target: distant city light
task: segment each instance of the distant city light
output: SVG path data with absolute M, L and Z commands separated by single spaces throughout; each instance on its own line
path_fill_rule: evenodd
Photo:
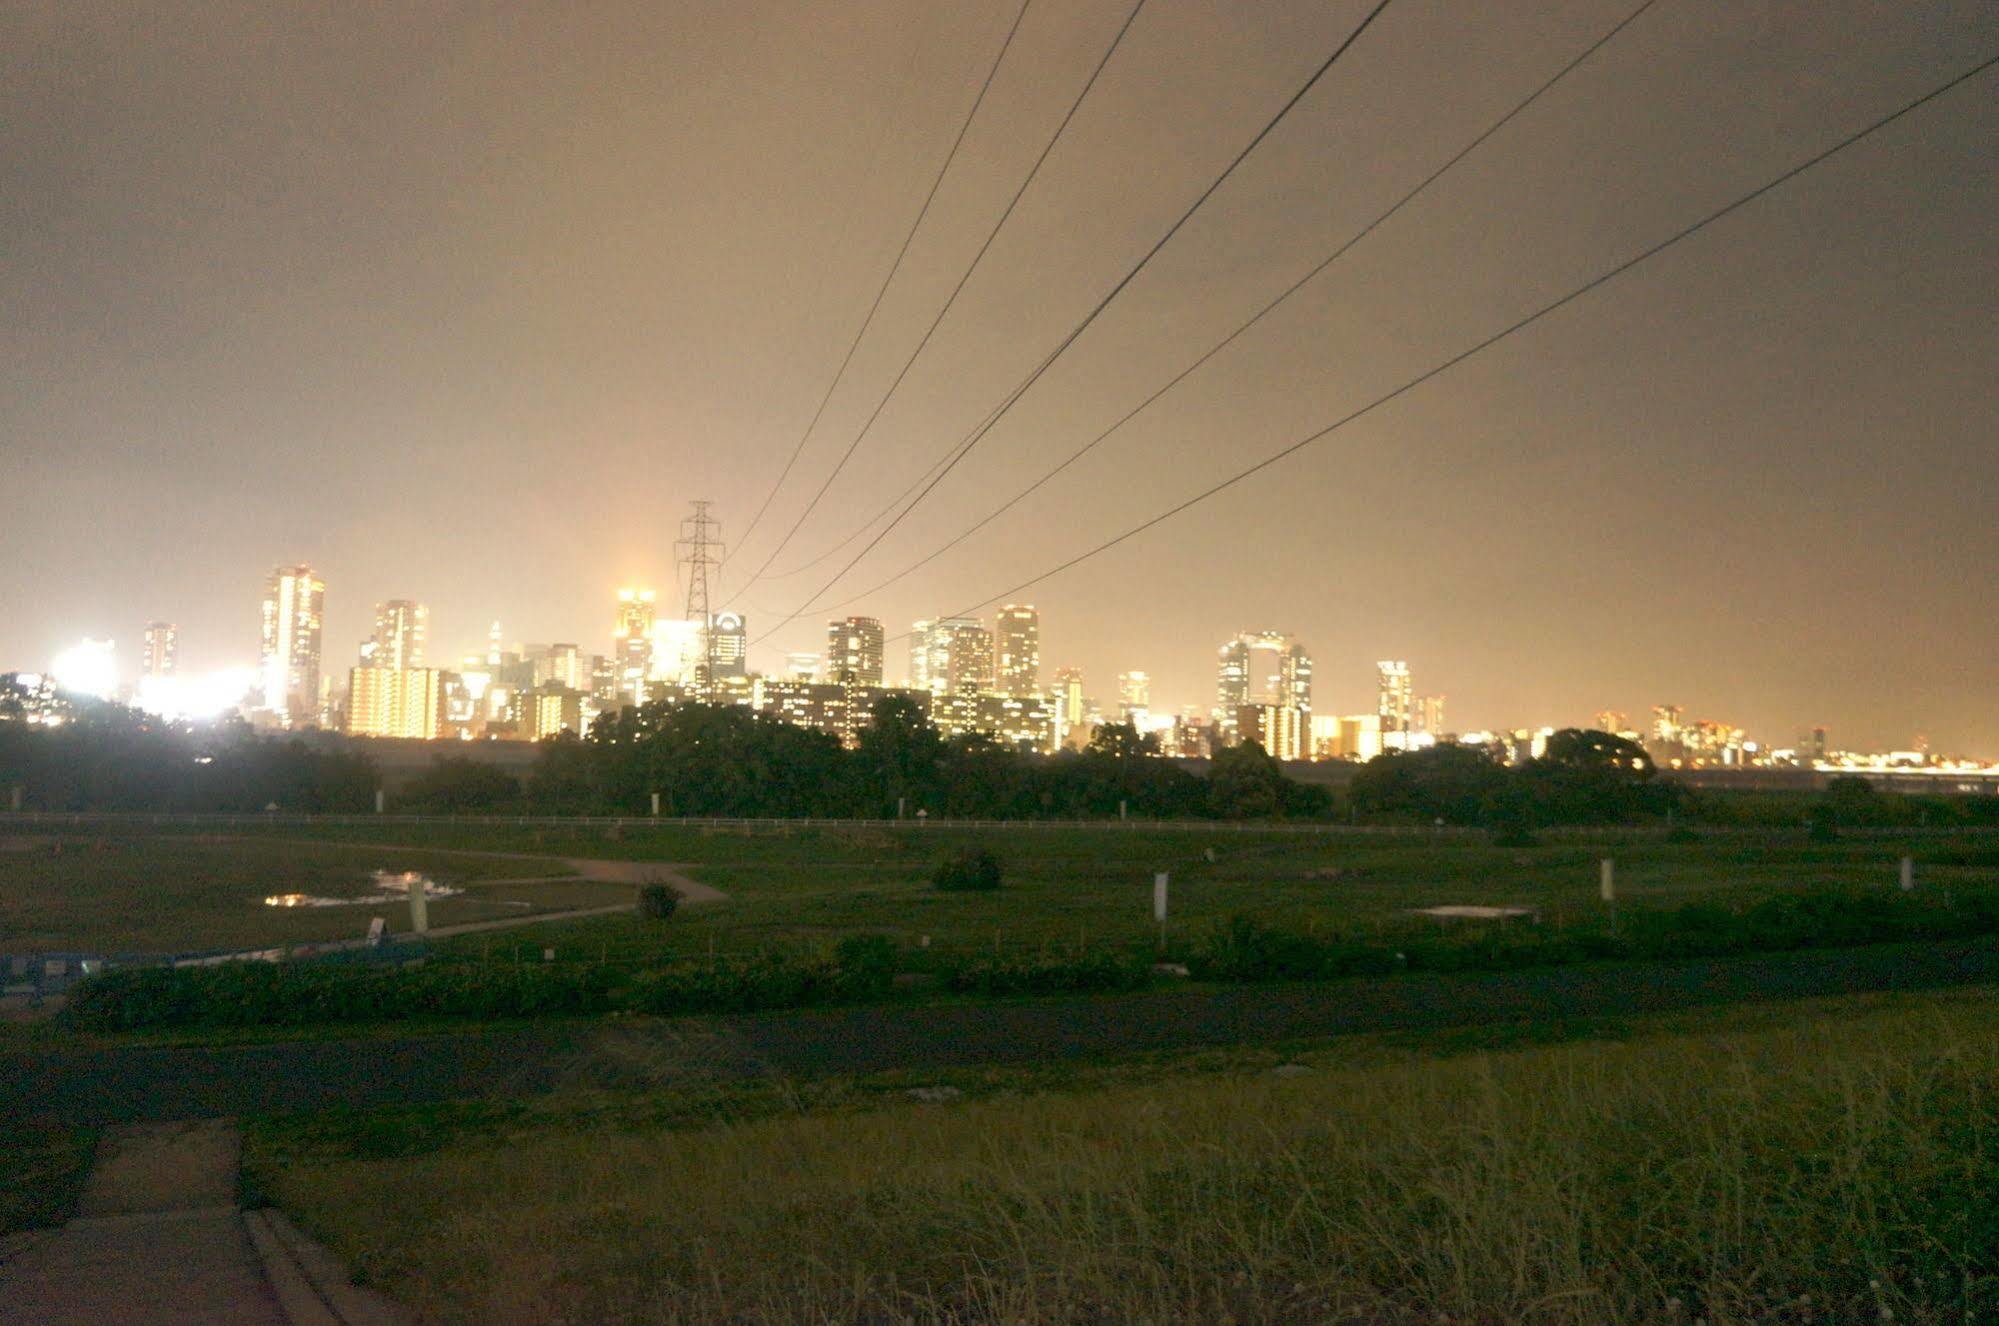
M 201 720 L 214 718 L 240 708 L 255 689 L 261 674 L 256 667 L 243 666 L 202 674 L 151 675 L 141 679 L 134 705 L 143 711 L 168 720 Z
M 113 640 L 86 639 L 58 654 L 53 661 L 51 671 L 59 690 L 77 695 L 109 700 L 119 686 Z

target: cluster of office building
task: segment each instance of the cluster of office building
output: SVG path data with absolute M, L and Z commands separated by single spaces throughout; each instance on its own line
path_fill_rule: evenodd
M 85 641 L 58 658 L 53 674 L 6 673 L 1 716 L 55 724 L 65 718 L 65 694 L 123 695 L 142 709 L 174 718 L 241 712 L 260 728 L 332 729 L 370 738 L 540 740 L 566 732 L 581 735 L 602 714 L 662 700 L 731 704 L 853 742 L 883 695 L 905 696 L 947 737 L 978 732 L 1009 748 L 1042 752 L 1083 747 L 1105 723 L 1130 724 L 1164 755 L 1198 758 L 1249 740 L 1281 760 L 1361 760 L 1446 742 L 1480 745 L 1511 762 L 1539 756 L 1554 728 L 1455 733 L 1445 728 L 1445 696 L 1417 693 L 1407 661 L 1379 661 L 1373 712 L 1339 714 L 1314 711 L 1312 657 L 1294 636 L 1272 631 L 1243 631 L 1218 647 L 1214 704 L 1205 713 L 1158 710 L 1147 671 L 1121 671 L 1107 697 L 1088 693 L 1081 670 L 1058 666 L 1044 685 L 1038 612 L 1029 604 L 1006 605 L 990 621 L 968 616 L 923 619 L 892 639 L 877 618 L 853 615 L 828 622 L 824 652 L 789 654 L 780 672 L 751 670 L 747 624 L 739 612 L 665 615 L 653 590 L 625 588 L 616 594 L 607 653 L 564 642 L 507 646 L 495 622 L 485 651 L 440 666 L 428 657 L 429 612 L 422 603 L 398 598 L 377 604 L 372 631 L 346 667 L 324 665 L 324 582 L 306 565 L 274 569 L 262 600 L 260 665 L 196 677 L 181 675 L 178 630 L 170 621 L 145 625 L 137 686 L 120 691 L 110 641 Z M 1660 705 L 1643 728 L 1611 709 L 1596 713 L 1594 727 L 1641 743 L 1660 765 L 1673 768 L 1836 767 L 1877 759 L 1829 750 L 1824 727 L 1779 750 L 1759 744 L 1736 725 L 1687 717 L 1677 705 Z M 1893 768 L 1937 765 L 1919 740 L 1917 750 L 1882 756 Z M 892 643 L 906 647 L 907 672 L 892 684 L 884 664 Z

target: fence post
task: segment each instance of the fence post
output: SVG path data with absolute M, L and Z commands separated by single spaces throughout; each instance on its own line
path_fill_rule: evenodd
M 1899 868 L 1899 885 L 1901 890 L 1906 892 L 1914 889 L 1914 865 L 1912 857 L 1905 855 L 1900 859 Z
M 1615 893 L 1615 868 L 1612 858 L 1603 858 L 1600 862 L 1600 891 L 1602 899 L 1608 907 L 1611 929 L 1614 934 L 1617 929 L 1617 913 Z

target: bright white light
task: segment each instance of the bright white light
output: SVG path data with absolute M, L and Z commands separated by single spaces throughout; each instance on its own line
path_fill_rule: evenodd
M 86 639 L 56 655 L 51 670 L 60 691 L 108 700 L 117 689 L 118 681 L 113 641 Z
M 136 700 L 137 708 L 169 720 L 194 720 L 214 718 L 239 708 L 253 692 L 259 679 L 259 670 L 253 667 L 237 667 L 204 674 L 153 675 L 141 679 Z

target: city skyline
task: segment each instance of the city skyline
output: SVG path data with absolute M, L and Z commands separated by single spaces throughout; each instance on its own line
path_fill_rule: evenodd
M 1333 711 L 1365 711 L 1375 659 L 1420 659 L 1463 728 L 1673 702 L 1785 741 L 1821 724 L 1855 746 L 1999 752 L 1999 624 L 1977 606 L 1999 539 L 1985 508 L 1999 483 L 1994 143 L 1999 121 L 1989 79 L 1966 84 L 1326 444 L 1046 583 L 1008 589 L 1306 434 L 1961 73 L 1990 29 L 1978 3 L 1855 3 L 1762 12 L 1655 7 L 1272 319 L 1035 497 L 904 579 L 886 582 L 1120 416 L 1610 30 L 1630 7 L 1578 0 L 1521 11 L 1393 7 L 974 455 L 818 603 L 853 529 L 980 420 L 1210 181 L 1361 14 L 1361 6 L 1165 4 L 1144 11 L 851 468 L 832 470 L 1116 33 L 1121 9 L 1093 3 L 1032 12 L 822 425 L 777 482 L 1002 38 L 1003 15 L 884 2 L 711 17 L 613 4 L 588 24 L 472 14 L 281 32 L 226 4 L 160 28 L 23 14 L 0 81 L 22 212 L 0 293 L 18 313 L 0 431 L 11 468 L 0 506 L 14 559 L 0 667 L 40 668 L 81 637 L 113 638 L 129 675 L 146 621 L 173 621 L 182 673 L 257 663 L 242 611 L 270 566 L 306 560 L 326 582 L 329 668 L 392 596 L 429 604 L 434 658 L 474 652 L 495 617 L 518 639 L 598 641 L 603 597 L 620 585 L 674 585 L 673 520 L 702 496 L 742 535 L 770 493 L 769 515 L 723 563 L 715 603 L 779 630 L 747 664 L 823 647 L 827 620 L 862 612 L 901 628 L 996 594 L 1038 604 L 1042 670 L 1146 671 L 1159 705 L 1207 704 L 1206 648 L 1263 622 L 1313 644 Z M 649 54 L 670 47 L 701 76 L 657 80 Z
M 346 663 L 323 649 L 325 581 L 308 562 L 276 567 L 268 576 L 260 616 L 263 657 L 258 669 L 227 669 L 189 679 L 214 709 L 231 676 L 245 677 L 242 713 L 286 726 L 302 726 L 301 676 L 321 676 L 321 700 L 338 700 L 340 718 L 325 721 L 356 735 L 442 737 L 456 724 L 507 718 L 480 698 L 509 667 L 519 674 L 495 695 L 527 692 L 518 738 L 531 740 L 587 725 L 593 705 L 676 696 L 703 671 L 732 690 L 717 702 L 766 704 L 763 687 L 780 683 L 828 684 L 843 678 L 864 689 L 1034 700 L 1044 706 L 1050 747 L 1077 743 L 1069 724 L 1084 721 L 1076 696 L 1087 702 L 1090 722 L 1134 722 L 1143 730 L 1178 733 L 1191 720 L 1200 742 L 1254 740 L 1283 759 L 1358 758 L 1459 738 L 1512 742 L 1571 726 L 1595 726 L 1709 763 L 1754 762 L 1774 751 L 1822 761 L 1832 752 L 1881 756 L 1894 752 L 1983 761 L 1990 756 L 1934 742 L 1926 732 L 1887 747 L 1832 739 L 1824 722 L 1764 732 L 1669 700 L 1627 711 L 1599 707 L 1587 719 L 1517 715 L 1483 725 L 1446 723 L 1446 694 L 1419 692 L 1407 660 L 1375 662 L 1373 706 L 1313 703 L 1315 662 L 1295 636 L 1266 630 L 1240 631 L 1222 643 L 1211 702 L 1154 703 L 1149 669 L 1122 668 L 1107 681 L 1071 664 L 1041 665 L 1039 608 L 1010 603 L 985 617 L 922 619 L 891 635 L 877 618 L 859 615 L 829 620 L 823 652 L 791 651 L 758 668 L 747 649 L 749 624 L 739 612 L 715 612 L 706 636 L 687 621 L 657 616 L 658 591 L 627 586 L 615 592 L 604 653 L 580 644 L 504 634 L 500 620 L 489 622 L 484 649 L 427 659 L 429 604 L 398 598 L 375 603 L 372 630 Z M 172 717 L 187 690 L 149 690 L 155 681 L 180 686 L 178 627 L 169 621 L 148 621 L 136 678 L 118 665 L 113 638 L 85 638 L 66 653 L 94 683 Z M 854 718 L 822 714 L 802 694 L 770 702 L 769 712 L 852 736 Z M 947 729 L 999 720 L 1002 710 L 939 710 Z M 901 675 L 884 666 L 885 643 L 907 642 L 909 665 Z M 460 670 L 487 677 L 469 697 L 453 689 Z

